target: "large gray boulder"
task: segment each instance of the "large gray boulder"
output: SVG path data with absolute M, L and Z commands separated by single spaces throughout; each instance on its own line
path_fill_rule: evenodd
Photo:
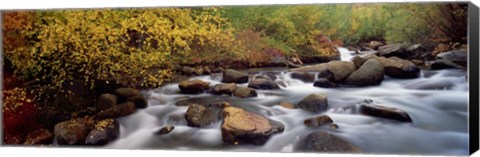
M 303 99 L 297 104 L 297 107 L 301 109 L 316 113 L 322 112 L 327 110 L 328 106 L 328 101 L 326 95 L 318 93 L 314 93 L 316 94 L 311 94 L 307 96 Z
M 350 75 L 348 77 L 345 81 L 344 83 L 347 85 L 362 87 L 365 86 L 380 85 L 384 77 L 385 71 L 383 65 L 378 61 L 374 59 L 369 59 L 357 70 Z

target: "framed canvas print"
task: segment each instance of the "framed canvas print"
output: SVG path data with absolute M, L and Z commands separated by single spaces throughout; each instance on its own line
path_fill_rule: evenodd
M 1 144 L 7 146 L 20 147 L 130 149 L 137 150 L 191 150 L 235 152 L 376 154 L 421 155 L 468 155 L 478 150 L 478 44 L 478 8 L 473 2 L 441 2 L 297 4 L 122 7 L 112 8 L 1 10 L 2 39 L 2 115 Z

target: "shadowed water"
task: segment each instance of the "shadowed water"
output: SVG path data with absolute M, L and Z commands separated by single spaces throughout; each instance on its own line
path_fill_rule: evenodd
M 208 94 L 188 95 L 179 93 L 178 84 L 167 84 L 160 88 L 142 91 L 148 99 L 148 108 L 139 110 L 130 116 L 119 118 L 121 126 L 121 137 L 105 147 L 112 148 L 151 149 L 200 150 L 252 151 L 267 152 L 291 152 L 298 151 L 297 146 L 305 136 L 319 129 L 304 127 L 303 120 L 318 115 L 329 115 L 339 127 L 338 131 L 333 132 L 358 147 L 366 153 L 397 154 L 425 154 L 464 155 L 468 153 L 468 130 L 467 126 L 468 116 L 468 83 L 466 79 L 464 70 L 450 70 L 422 71 L 421 77 L 414 79 L 397 79 L 386 77 L 380 86 L 353 88 L 342 87 L 333 89 L 313 87 L 313 83 L 307 83 L 291 78 L 287 69 L 257 69 L 248 73 L 252 75 L 264 73 L 274 74 L 277 81 L 283 81 L 287 86 L 277 90 L 257 90 L 258 97 L 252 98 L 241 98 Z M 263 146 L 247 145 L 227 145 L 223 143 L 220 129 L 221 121 L 204 128 L 188 127 L 184 117 L 187 107 L 183 105 L 192 102 L 209 104 L 208 103 L 227 101 L 237 106 L 263 115 L 284 124 L 285 132 L 272 136 Z M 363 115 L 358 112 L 358 104 L 366 99 L 370 99 L 384 106 L 399 108 L 407 112 L 414 123 L 401 123 L 396 121 Z M 281 100 L 296 103 L 311 93 L 322 93 L 328 96 L 329 109 L 323 113 L 315 114 L 299 109 L 288 109 L 277 105 Z M 208 81 L 212 85 L 220 83 L 221 77 L 220 73 L 209 76 L 200 76 L 190 78 Z M 171 133 L 164 135 L 155 135 L 154 132 L 168 124 L 174 125 L 175 129 Z M 349 60 L 352 56 L 348 50 L 340 48 L 343 60 Z M 238 86 L 246 86 L 245 83 Z

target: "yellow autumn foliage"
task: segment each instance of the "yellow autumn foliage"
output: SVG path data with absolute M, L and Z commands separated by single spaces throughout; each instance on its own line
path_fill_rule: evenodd
M 36 17 L 32 27 L 22 30 L 22 36 L 30 39 L 26 45 L 17 47 L 6 53 L 6 57 L 11 61 L 17 75 L 22 74 L 35 78 L 39 81 L 49 84 L 49 88 L 58 89 L 76 79 L 83 79 L 90 87 L 94 86 L 95 81 L 115 82 L 127 87 L 146 87 L 159 86 L 171 77 L 173 63 L 182 61 L 182 56 L 189 56 L 192 50 L 204 47 L 214 47 L 218 49 L 228 49 L 229 41 L 234 40 L 230 29 L 224 29 L 229 26 L 225 19 L 220 17 L 218 9 L 210 8 L 158 8 L 142 9 L 105 9 L 36 11 Z

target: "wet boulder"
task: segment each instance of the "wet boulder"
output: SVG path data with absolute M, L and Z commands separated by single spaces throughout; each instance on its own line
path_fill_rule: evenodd
M 308 126 L 309 127 L 319 127 L 324 125 L 333 123 L 333 120 L 327 115 L 321 115 L 323 116 L 319 116 L 311 118 L 304 120 L 304 125 Z
M 284 126 L 282 123 L 268 119 L 262 115 L 241 109 L 227 104 L 222 113 L 224 120 L 221 126 L 222 138 L 225 143 L 232 144 L 248 144 L 263 145 L 272 135 L 283 132 Z
M 279 105 L 285 108 L 292 109 L 296 108 L 295 104 L 285 101 L 283 101 L 279 103 Z
M 227 69 L 223 71 L 223 75 L 222 82 L 225 83 L 247 83 L 248 81 L 248 75 L 245 73 L 241 72 L 231 69 Z
M 466 49 L 460 49 L 458 50 L 454 50 L 437 54 L 436 59 L 436 60 L 432 65 L 432 69 L 439 69 L 454 68 L 458 68 L 463 69 L 467 67 L 468 61 L 468 53 Z
M 378 48 L 378 54 L 379 56 L 390 57 L 397 56 L 395 57 L 405 58 L 409 57 L 411 54 L 405 50 L 405 48 L 400 44 L 391 44 L 383 46 L 382 46 Z
M 129 101 L 134 103 L 137 109 L 138 108 L 146 108 L 148 106 L 147 101 L 143 95 L 139 95 L 141 96 L 137 96 L 129 97 L 126 101 L 128 102 Z
M 118 98 L 117 102 L 122 102 L 126 101 L 129 97 L 140 96 L 142 95 L 140 91 L 134 88 L 119 88 L 115 90 L 114 93 Z
M 96 114 L 96 117 L 100 119 L 111 118 L 116 118 L 126 116 L 131 114 L 135 112 L 136 110 L 136 105 L 132 102 L 128 101 L 124 103 L 122 103 L 120 104 L 115 106 L 101 111 Z
M 321 72 L 327 70 L 327 69 L 334 74 L 334 80 L 332 81 L 339 82 L 343 81 L 348 75 L 349 75 L 356 70 L 356 66 L 351 62 L 347 61 L 338 61 L 334 60 L 327 63 L 323 63 L 312 65 L 307 66 L 303 66 L 299 68 L 291 69 L 292 72 Z
M 389 119 L 395 120 L 403 122 L 412 122 L 412 120 L 408 114 L 404 111 L 400 109 L 371 104 L 367 103 L 365 103 L 360 106 L 360 112 L 363 114 L 371 116 Z
M 107 94 L 109 93 L 100 95 L 97 101 L 97 110 L 101 111 L 102 110 L 115 106 L 117 103 L 117 96 L 112 94 Z
M 291 78 L 300 80 L 304 82 L 313 82 L 315 80 L 315 76 L 313 74 L 306 72 L 294 72 L 290 74 Z
M 345 81 L 344 83 L 347 85 L 362 87 L 365 86 L 379 85 L 382 81 L 385 73 L 383 65 L 378 61 L 374 59 L 369 59 L 357 70 L 350 75 Z
M 316 94 L 311 94 L 302 99 L 297 105 L 298 108 L 312 112 L 317 113 L 322 112 L 327 110 L 328 106 L 328 101 L 326 95 L 318 93 L 314 93 Z
M 234 83 L 230 83 L 226 84 L 220 84 L 214 85 L 210 91 L 210 93 L 217 95 L 224 95 L 222 94 L 228 95 L 232 95 L 235 91 L 237 89 L 237 85 Z
M 179 83 L 178 87 L 179 86 L 181 92 L 187 94 L 198 94 L 203 92 L 209 89 L 209 82 L 207 82 L 200 80 L 196 79 L 194 80 L 184 81 L 180 83 Z
M 323 78 L 319 78 L 321 79 L 316 80 L 313 85 L 313 86 L 317 87 L 326 88 L 335 88 L 340 86 L 336 83 L 330 81 L 330 80 Z
M 351 62 L 345 61 L 332 61 L 328 63 L 328 70 L 332 72 L 334 75 L 334 80 L 332 81 L 339 83 L 339 82 L 343 82 L 348 76 L 356 70 L 356 66 Z
M 280 87 L 273 81 L 269 79 L 259 78 L 258 78 L 249 82 L 248 87 L 255 89 L 271 90 L 276 89 L 280 89 Z
M 168 125 L 166 126 L 165 126 L 161 128 L 153 134 L 157 135 L 164 135 L 169 133 L 174 130 L 175 127 L 172 125 Z
M 319 79 L 323 79 L 321 78 L 331 81 L 335 81 L 335 74 L 328 69 L 326 69 L 324 70 L 319 72 L 317 76 L 318 78 Z
M 388 76 L 396 78 L 416 78 L 420 76 L 420 69 L 412 62 L 408 60 L 404 60 L 396 57 L 391 57 L 387 59 L 381 58 L 379 58 L 383 64 L 384 65 L 385 73 Z
M 120 134 L 120 129 L 119 124 L 115 119 L 109 118 L 107 119 L 101 120 L 97 122 L 91 131 L 90 131 L 85 140 L 85 144 L 90 145 L 104 145 L 118 138 Z
M 76 119 L 72 119 L 55 125 L 54 130 L 54 135 L 58 144 L 61 145 L 79 145 L 84 144 L 85 140 L 89 133 L 94 123 L 90 119 L 84 118 L 80 118 Z
M 53 141 L 53 133 L 46 129 L 38 129 L 40 130 L 36 130 L 27 134 L 24 144 L 27 145 L 32 145 L 47 144 L 51 144 Z
M 242 98 L 255 97 L 257 97 L 257 94 L 255 90 L 251 88 L 245 87 L 237 87 L 235 91 L 234 92 L 234 96 Z
M 190 104 L 185 114 L 185 118 L 188 126 L 197 127 L 203 127 L 213 123 L 217 120 L 217 117 L 215 113 L 210 109 L 202 105 L 194 104 Z
M 358 153 L 362 151 L 357 147 L 343 138 L 337 135 L 324 131 L 317 131 L 308 135 L 304 140 L 302 144 L 302 149 L 306 151 L 317 152 L 341 152 Z

